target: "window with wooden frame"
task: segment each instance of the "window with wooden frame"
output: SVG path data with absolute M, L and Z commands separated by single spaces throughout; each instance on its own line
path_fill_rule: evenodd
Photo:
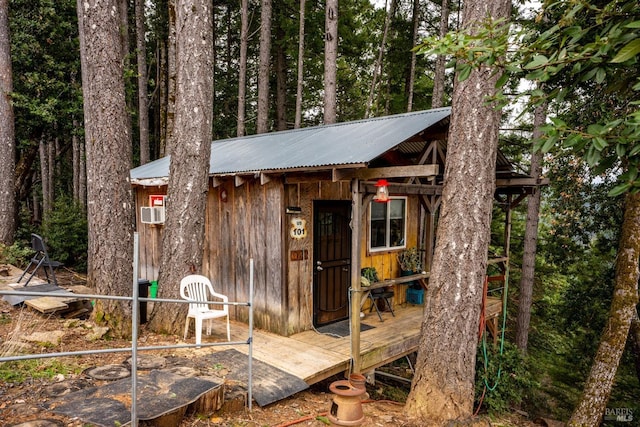
M 407 197 L 391 197 L 388 203 L 370 202 L 370 209 L 369 232 L 369 250 L 373 252 L 386 250 L 401 249 L 406 247 L 406 213 Z

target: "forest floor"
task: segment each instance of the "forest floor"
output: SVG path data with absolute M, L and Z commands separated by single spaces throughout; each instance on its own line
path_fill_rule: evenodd
M 60 396 L 60 387 L 67 386 L 74 390 L 101 383 L 85 374 L 89 368 L 125 362 L 130 356 L 126 353 L 99 353 L 86 356 L 63 357 L 0 363 L 0 426 L 42 427 L 55 426 L 83 427 L 89 424 L 78 418 L 68 417 L 51 412 L 47 403 L 52 400 L 53 389 L 56 397 Z M 130 341 L 112 339 L 88 320 L 66 319 L 56 314 L 45 315 L 25 306 L 13 306 L 0 299 L 0 358 L 15 354 L 65 352 L 105 348 L 130 347 Z M 231 426 L 322 426 L 327 425 L 326 414 L 331 406 L 333 395 L 329 390 L 329 384 L 340 378 L 331 378 L 294 395 L 264 407 L 254 404 L 250 413 L 242 402 L 226 402 L 222 409 L 212 414 L 187 414 L 178 427 Z M 366 426 L 414 426 L 403 413 L 403 401 L 409 388 L 400 384 L 377 382 L 375 386 L 367 385 L 368 398 L 362 405 Z M 515 412 L 497 419 L 481 418 L 482 422 L 476 425 L 509 426 L 533 426 L 540 425 Z M 155 334 L 142 326 L 138 341 L 145 346 L 173 345 L 182 342 L 177 336 Z M 152 355 L 176 359 L 196 359 L 209 350 L 177 349 L 155 351 Z M 227 399 L 233 398 L 233 390 L 228 387 Z M 60 283 L 65 283 L 61 273 Z M 217 374 L 224 378 L 224 372 Z M 395 374 L 403 374 L 401 369 Z

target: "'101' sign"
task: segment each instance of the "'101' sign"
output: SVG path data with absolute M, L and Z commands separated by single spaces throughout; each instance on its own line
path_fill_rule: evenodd
M 299 218 L 294 218 L 290 221 L 292 226 L 290 230 L 290 236 L 294 239 L 302 239 L 307 237 L 306 220 Z

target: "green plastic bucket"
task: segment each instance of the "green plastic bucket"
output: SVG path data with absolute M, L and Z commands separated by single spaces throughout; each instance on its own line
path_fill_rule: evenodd
M 158 284 L 158 282 L 156 281 L 151 281 L 150 284 L 150 298 L 153 298 L 151 299 L 157 298 Z

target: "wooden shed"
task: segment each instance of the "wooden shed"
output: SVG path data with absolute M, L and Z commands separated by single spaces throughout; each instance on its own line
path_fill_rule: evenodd
M 350 288 L 360 289 L 360 268 L 375 267 L 381 280 L 389 279 L 395 288 L 393 303 L 397 307 L 405 303 L 406 284 L 393 282 L 401 274 L 397 260 L 398 253 L 408 247 L 420 248 L 426 266 L 430 265 L 434 243 L 436 219 L 441 195 L 450 107 L 431 110 L 216 141 L 211 144 L 210 185 L 207 200 L 203 273 L 211 279 L 217 290 L 238 301 L 248 299 L 248 258 L 255 261 L 255 293 L 254 318 L 256 327 L 286 336 L 345 319 L 358 308 L 351 300 Z M 163 207 L 168 181 L 169 161 L 166 157 L 131 170 L 131 177 L 135 192 L 138 230 L 140 237 L 140 276 L 150 280 L 157 279 L 163 227 Z M 510 162 L 498 153 L 496 197 L 508 198 L 511 207 L 540 183 L 515 172 Z M 386 204 L 373 201 L 379 179 L 387 180 L 390 199 Z M 242 310 L 231 315 L 244 321 Z M 179 284 L 159 283 L 160 288 Z

